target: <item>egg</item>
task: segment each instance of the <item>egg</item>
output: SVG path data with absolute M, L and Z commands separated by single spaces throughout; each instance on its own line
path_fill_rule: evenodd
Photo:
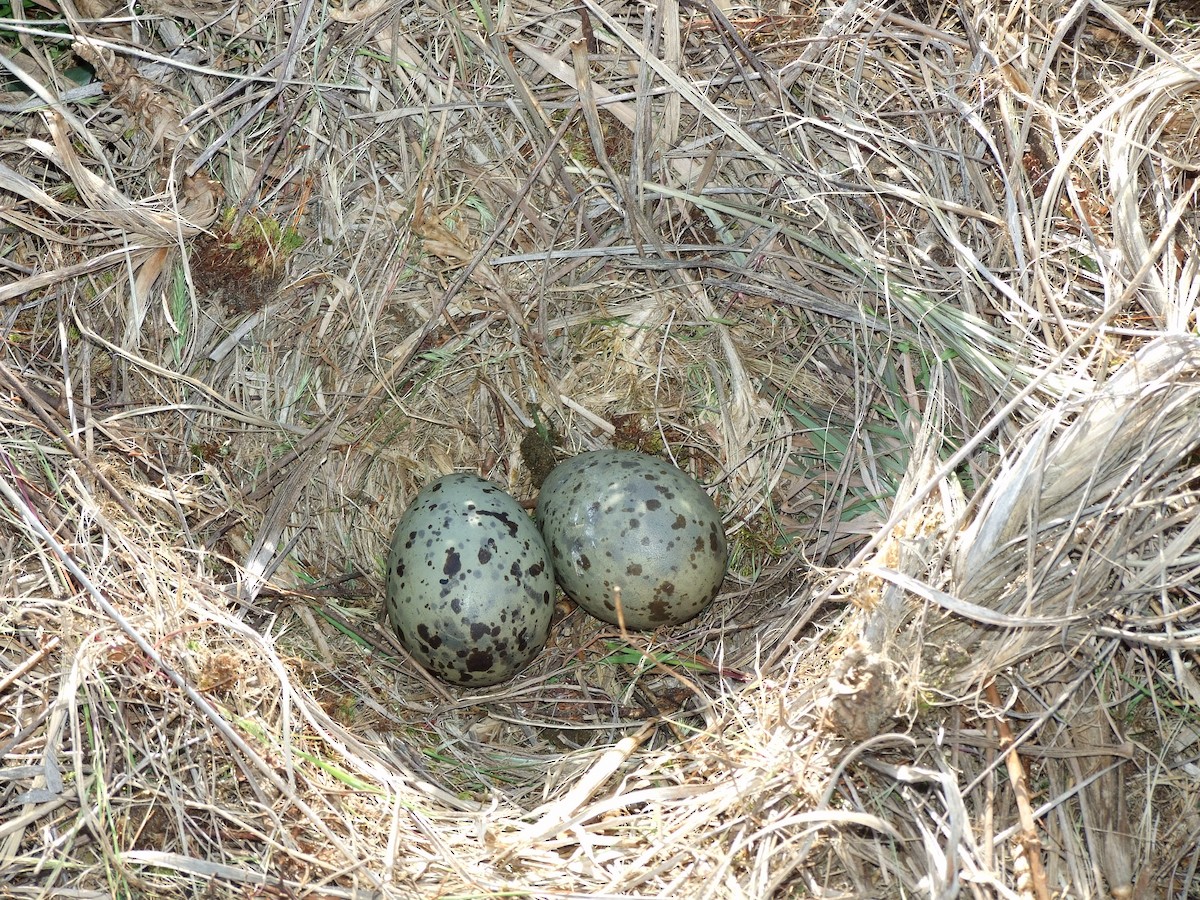
M 661 459 L 630 451 L 604 450 L 581 453 L 557 465 L 543 483 L 536 511 L 557 580 L 566 593 L 590 614 L 612 624 L 619 624 L 616 600 L 618 592 L 625 625 L 638 630 L 682 623 L 706 609 L 718 593 L 726 571 L 728 547 L 719 512 L 704 489 L 693 478 Z
M 539 529 L 519 503 L 496 484 L 472 474 L 456 473 L 437 479 L 418 492 L 395 528 L 387 564 L 386 603 L 389 619 L 400 641 L 420 664 L 444 681 L 465 686 L 490 686 L 513 677 L 533 660 L 545 644 L 553 611 L 555 591 L 553 573 Z

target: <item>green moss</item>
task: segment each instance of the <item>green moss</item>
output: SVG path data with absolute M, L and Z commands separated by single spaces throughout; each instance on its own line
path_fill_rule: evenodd
M 520 445 L 520 451 L 524 464 L 529 471 L 535 488 L 540 489 L 547 476 L 557 463 L 555 448 L 561 444 L 561 437 L 553 425 L 542 423 L 536 409 L 530 409 L 535 425 L 526 431 Z
M 212 234 L 198 241 L 190 257 L 193 279 L 198 293 L 203 300 L 222 303 L 235 312 L 250 312 L 258 309 L 273 298 L 283 275 L 286 259 L 303 244 L 303 239 L 297 231 L 272 219 L 247 216 L 239 223 L 236 211 L 231 208 L 226 210 Z

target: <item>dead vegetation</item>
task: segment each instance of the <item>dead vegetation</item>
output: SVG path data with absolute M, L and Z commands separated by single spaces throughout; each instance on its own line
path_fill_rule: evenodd
M 1196 580 L 1200 343 L 1197 337 L 1200 19 L 1194 6 L 838 4 L 577 4 L 198 3 L 124 8 L 40 0 L 0 7 L 0 334 L 0 894 L 19 897 L 1192 897 L 1200 858 Z M 416 670 L 381 623 L 380 569 L 391 527 L 420 484 L 454 468 L 476 470 L 530 501 L 547 460 L 529 452 L 531 433 L 557 436 L 556 454 L 612 444 L 670 456 L 713 490 L 735 549 L 726 589 L 710 613 L 669 633 L 623 634 L 566 609 L 535 666 L 509 685 L 462 695 Z

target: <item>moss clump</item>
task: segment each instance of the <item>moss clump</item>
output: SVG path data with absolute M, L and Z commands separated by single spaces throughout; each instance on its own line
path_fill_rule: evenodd
M 615 429 L 612 439 L 613 449 L 629 450 L 657 456 L 663 452 L 665 444 L 662 435 L 657 429 L 647 427 L 642 416 L 632 413 L 614 414 L 611 419 Z
M 211 234 L 198 240 L 190 258 L 192 276 L 199 298 L 205 302 L 222 304 L 235 313 L 254 312 L 273 299 L 283 275 L 286 259 L 303 242 L 298 232 L 273 220 L 248 216 L 239 223 L 234 210 L 229 209 Z
M 520 452 L 524 463 L 530 474 L 534 488 L 539 490 L 550 472 L 557 463 L 555 448 L 561 444 L 561 437 L 554 425 L 542 424 L 536 410 L 532 410 L 534 425 L 527 429 L 520 445 Z

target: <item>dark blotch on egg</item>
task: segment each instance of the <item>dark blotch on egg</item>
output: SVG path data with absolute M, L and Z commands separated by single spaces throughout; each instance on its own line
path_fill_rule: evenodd
M 477 649 L 473 649 L 467 654 L 466 665 L 466 670 L 470 673 L 489 673 L 494 667 L 493 655 L 489 652 Z

